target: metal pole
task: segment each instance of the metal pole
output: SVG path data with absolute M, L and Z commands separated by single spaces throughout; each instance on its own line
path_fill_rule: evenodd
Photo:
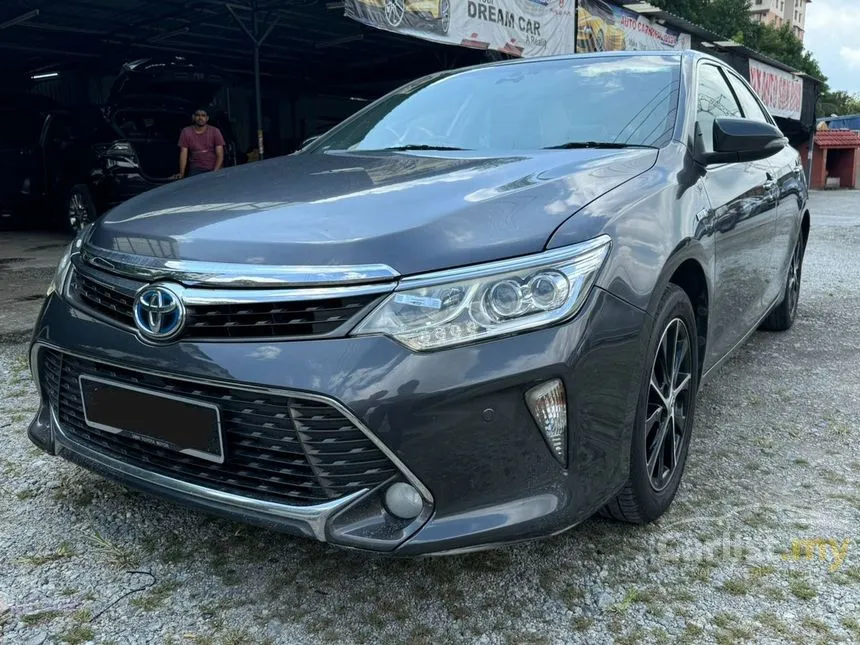
M 252 4 L 252 28 L 254 49 L 253 53 L 256 112 L 257 136 L 259 159 L 263 161 L 264 155 L 264 144 L 261 96 L 260 77 L 260 48 L 258 14 L 258 6 L 256 0 Z
M 260 46 L 255 41 L 254 46 L 254 74 L 255 90 L 256 112 L 257 134 L 257 142 L 260 161 L 264 158 L 264 148 L 263 127 L 261 97 L 260 74 L 260 63 L 259 59 L 260 53 Z
M 236 13 L 231 5 L 227 3 L 226 7 L 242 30 L 253 43 L 253 70 L 255 90 L 257 137 L 258 152 L 261 161 L 264 157 L 264 145 L 260 71 L 260 49 L 279 21 L 278 15 L 261 36 L 257 2 L 254 0 L 250 7 L 252 18 L 252 30 L 248 29 Z M 272 14 L 268 13 L 267 19 Z

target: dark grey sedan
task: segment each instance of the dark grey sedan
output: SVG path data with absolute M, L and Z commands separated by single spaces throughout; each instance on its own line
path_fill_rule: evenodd
M 43 403 L 28 432 L 39 447 L 125 484 L 184 504 L 342 546 L 401 555 L 456 551 L 554 534 L 598 512 L 635 524 L 653 521 L 667 510 L 678 489 L 693 431 L 696 393 L 703 381 L 756 329 L 787 330 L 796 316 L 804 248 L 810 225 L 805 178 L 798 158 L 744 79 L 718 60 L 698 54 L 639 52 L 516 61 L 436 74 L 393 91 L 294 155 L 178 182 L 133 198 L 81 233 L 59 266 L 35 332 L 30 360 Z

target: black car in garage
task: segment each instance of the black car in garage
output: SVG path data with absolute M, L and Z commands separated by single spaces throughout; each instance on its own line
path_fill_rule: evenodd
M 192 112 L 198 107 L 208 105 L 224 83 L 223 76 L 211 67 L 202 67 L 179 57 L 159 59 L 147 59 L 126 63 L 112 85 L 105 107 L 65 107 L 45 97 L 23 94 L 6 97 L 0 110 L 0 212 L 43 223 L 47 222 L 75 231 L 116 205 L 140 193 L 173 180 L 178 170 L 178 137 L 182 128 L 190 124 Z M 215 112 L 210 123 L 221 130 L 226 142 L 225 165 L 235 165 L 236 146 L 229 121 L 223 113 Z

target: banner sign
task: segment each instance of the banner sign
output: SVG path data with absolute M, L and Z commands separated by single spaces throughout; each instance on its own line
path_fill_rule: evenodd
M 375 28 L 437 42 L 474 48 L 500 51 L 517 57 L 528 57 L 574 53 L 576 38 L 575 15 L 575 0 L 345 0 L 345 16 Z
M 749 62 L 750 72 L 750 84 L 773 116 L 800 120 L 802 112 L 803 96 L 803 79 L 750 58 Z
M 691 38 L 688 34 L 664 27 L 639 14 L 601 0 L 579 0 L 578 16 L 577 53 L 610 51 L 679 50 L 691 48 Z

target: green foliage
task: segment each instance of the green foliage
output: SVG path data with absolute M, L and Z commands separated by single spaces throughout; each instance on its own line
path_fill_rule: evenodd
M 853 115 L 860 114 L 860 95 L 852 95 L 844 91 L 833 91 L 823 94 L 819 102 L 819 116 L 830 116 L 834 114 L 841 116 L 844 115 Z
M 732 38 L 742 35 L 752 22 L 748 12 L 749 0 L 653 0 L 653 4 L 698 24 L 720 35 Z

